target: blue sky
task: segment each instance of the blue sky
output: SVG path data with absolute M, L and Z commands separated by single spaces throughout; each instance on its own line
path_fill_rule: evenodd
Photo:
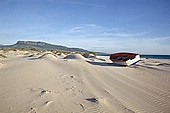
M 109 53 L 119 52 L 121 51 L 136 52 L 142 54 L 170 54 L 170 0 L 0 0 L 0 44 L 12 44 L 19 40 L 23 40 L 44 41 L 49 43 L 62 45 L 70 47 L 78 47 L 86 49 L 93 51 L 99 51 Z

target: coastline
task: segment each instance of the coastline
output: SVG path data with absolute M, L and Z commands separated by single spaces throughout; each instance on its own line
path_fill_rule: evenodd
M 146 58 L 159 59 L 170 59 L 170 55 L 151 55 L 147 54 L 149 55 L 145 54 L 140 54 L 141 59 L 142 58 Z M 108 56 L 109 58 L 110 54 L 96 54 L 99 56 Z

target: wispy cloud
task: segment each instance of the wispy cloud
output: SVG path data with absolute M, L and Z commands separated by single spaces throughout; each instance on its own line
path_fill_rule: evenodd
M 158 37 L 153 40 L 155 41 L 161 41 L 170 40 L 170 36 L 166 36 L 164 37 Z
M 94 51 L 99 51 L 111 53 L 116 52 L 123 51 L 127 51 L 140 53 L 151 54 L 166 54 L 164 53 L 170 54 L 169 49 L 170 51 L 170 46 L 168 45 L 170 41 L 170 36 L 149 36 L 149 33 L 145 31 L 138 32 L 126 31 L 124 29 L 118 28 L 109 28 L 94 24 L 79 24 L 81 25 L 74 26 L 66 29 L 62 31 L 40 32 L 31 32 L 27 33 L 26 31 L 14 32 L 9 33 L 0 31 L 0 37 L 4 39 L 7 37 L 10 39 L 14 39 L 10 41 L 15 41 L 15 39 L 29 40 L 40 40 L 50 42 L 50 43 L 63 45 L 71 47 L 79 47 Z M 1 40 L 0 41 L 2 43 L 5 41 Z
M 67 4 L 78 5 L 82 6 L 95 7 L 107 7 L 105 5 L 97 4 L 86 2 L 79 1 L 73 0 L 64 0 L 60 1 L 56 0 L 48 0 L 48 2 L 54 2 L 52 3 L 57 2 L 59 2 Z
M 76 5 L 88 6 L 97 7 L 107 7 L 104 5 L 95 4 L 82 2 L 78 1 L 80 2 L 76 1 L 71 1 L 73 2 L 69 1 L 65 1 L 65 3 L 68 3 Z
M 165 42 L 170 41 L 170 37 L 169 36 L 165 37 L 161 37 L 151 36 L 149 38 L 149 32 L 144 31 L 138 32 L 132 32 L 128 31 L 126 32 L 121 30 L 121 28 L 108 28 L 101 26 L 100 26 L 93 24 L 83 24 L 76 26 L 66 30 L 57 35 L 61 37 L 64 38 L 60 40 L 61 43 L 65 43 L 67 45 L 72 46 L 77 45 L 75 46 L 86 48 L 90 50 L 101 51 L 105 52 L 109 52 L 128 51 L 141 53 L 150 54 L 161 53 L 159 54 L 167 53 L 170 48 L 168 45 L 164 44 Z M 63 41 L 65 39 L 68 41 Z
M 145 35 L 149 32 L 134 33 L 130 33 L 122 32 L 117 32 L 119 33 L 114 33 L 111 35 L 118 37 L 132 37 Z
M 81 25 L 73 27 L 62 32 L 62 34 L 66 36 L 66 35 L 70 36 L 73 35 L 79 37 L 79 38 L 82 37 L 88 38 L 87 36 L 94 38 L 102 37 L 103 38 L 128 38 L 140 36 L 146 35 L 148 32 L 132 33 L 121 31 L 121 29 L 119 28 L 108 28 L 101 26 L 93 24 L 81 24 Z

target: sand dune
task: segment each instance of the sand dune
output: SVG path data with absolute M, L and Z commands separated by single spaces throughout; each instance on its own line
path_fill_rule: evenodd
M 62 59 L 66 57 L 67 56 L 63 53 L 57 53 L 57 55 L 56 53 L 57 57 Z
M 0 69 L 3 65 L 0 61 Z
M 80 54 L 69 54 L 71 55 L 67 55 L 67 56 L 63 58 L 65 59 L 69 59 L 82 60 L 86 60 L 85 57 L 84 57 Z
M 39 55 L 38 59 L 56 59 L 57 57 L 54 53 L 50 52 L 45 52 L 47 53 L 43 53 L 40 57 Z
M 170 62 L 169 60 L 157 60 L 155 65 L 155 60 L 151 59 L 145 59 L 136 66 L 134 67 L 121 67 L 115 66 L 111 64 L 107 57 L 97 57 L 100 58 L 105 59 L 105 61 L 96 60 L 88 62 L 84 62 L 84 60 L 88 60 L 78 54 L 70 55 L 66 57 L 68 60 L 59 59 L 52 54 L 47 54 L 43 55 L 38 59 L 31 60 L 27 57 L 13 56 L 8 55 L 8 59 L 2 62 L 8 67 L 3 69 L 0 68 L 0 112 L 3 113 L 62 113 L 162 113 L 170 113 L 170 67 L 166 65 L 157 65 L 165 63 L 169 64 Z
M 3 59 L 8 57 L 2 54 L 0 54 L 0 59 Z
M 6 59 L 8 57 L 6 56 L 2 54 L 1 55 L 2 51 L 1 50 L 0 54 L 0 68 L 4 67 L 5 66 L 2 61 Z

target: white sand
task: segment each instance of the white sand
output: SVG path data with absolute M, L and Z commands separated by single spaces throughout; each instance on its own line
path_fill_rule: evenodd
M 44 53 L 37 58 L 40 59 L 47 59 L 56 60 L 57 58 L 57 57 L 54 53 L 48 52 L 46 52 Z
M 52 54 L 47 54 L 40 58 L 35 55 L 31 56 L 20 54 L 14 54 L 12 51 L 7 53 L 1 53 L 9 57 L 5 59 L 0 59 L 0 62 L 4 64 L 1 66 L 5 68 L 0 68 L 0 113 L 70 113 L 142 113 L 170 113 L 170 60 L 166 60 L 144 59 L 136 66 L 132 67 L 117 67 L 113 65 L 106 57 L 97 57 L 99 58 L 106 59 L 105 61 L 101 60 L 89 60 L 85 62 L 86 59 L 79 55 L 74 55 L 66 58 L 69 60 L 58 58 Z
M 64 59 L 68 59 L 81 60 L 87 60 L 80 54 L 69 54 L 71 55 L 66 55 L 68 56 L 64 57 Z

